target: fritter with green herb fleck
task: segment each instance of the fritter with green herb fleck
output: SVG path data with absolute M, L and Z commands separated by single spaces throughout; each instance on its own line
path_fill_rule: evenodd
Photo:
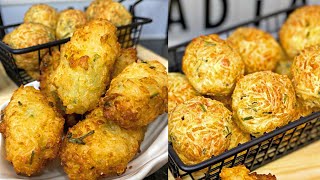
M 179 105 L 170 113 L 168 121 L 169 129 L 169 139 L 172 143 L 173 147 L 178 154 L 181 160 L 188 165 L 191 165 L 199 163 L 212 157 L 221 154 L 229 148 L 232 132 L 231 124 L 232 122 L 232 114 L 221 102 L 200 96 L 198 96 L 187 101 Z
M 56 29 L 57 20 L 59 15 L 55 8 L 52 7 L 46 4 L 34 4 L 36 5 L 32 5 L 25 14 L 24 17 L 24 21 L 25 23 L 29 22 L 34 23 L 39 23 L 44 25 L 54 30 Z
M 62 137 L 64 120 L 49 104 L 45 97 L 37 90 L 32 87 L 24 87 L 22 86 L 14 92 L 10 102 L 4 111 L 4 118 L 0 125 L 0 132 L 4 135 L 5 139 L 6 159 L 12 163 L 17 174 L 21 174 L 29 176 L 40 173 L 47 161 L 53 159 L 57 156 Z
M 57 93 L 63 104 L 66 108 L 66 114 L 70 114 L 74 113 L 78 114 L 82 114 L 93 109 L 98 105 L 100 97 L 105 93 L 106 89 L 110 82 L 110 76 L 112 68 L 120 50 L 120 46 L 117 40 L 116 31 L 116 27 L 106 20 L 92 20 L 82 27 L 77 29 L 74 33 L 69 42 L 63 45 L 61 51 L 60 62 L 57 68 L 53 73 L 53 83 L 57 90 Z
M 125 172 L 128 162 L 131 161 L 139 150 L 140 143 L 142 142 L 146 128 L 142 127 L 137 129 L 133 129 L 127 130 L 120 127 L 115 123 L 107 119 L 103 115 L 103 108 L 97 108 L 88 115 L 86 119 L 80 122 L 70 129 L 64 139 L 61 152 L 61 161 L 65 171 L 68 175 L 70 179 L 97 179 L 108 176 L 115 175 L 119 175 Z
M 23 23 L 11 32 L 5 35 L 3 42 L 7 44 L 14 49 L 20 49 L 47 43 L 55 40 L 54 33 L 50 28 L 44 25 L 36 23 Z M 13 57 L 18 68 L 30 71 L 39 70 L 39 55 L 37 50 L 33 52 L 13 55 Z M 43 58 L 44 54 L 48 52 L 48 49 L 41 49 L 40 52 L 40 58 Z
M 320 45 L 311 46 L 301 51 L 300 55 L 296 56 L 291 67 L 292 80 L 295 91 L 298 99 L 302 102 L 303 106 L 311 108 L 320 108 L 320 82 L 319 84 L 320 76 Z
M 205 95 L 216 96 L 227 96 L 231 94 L 235 86 L 236 81 L 244 74 L 244 70 L 245 66 L 240 55 L 237 50 L 233 49 L 230 44 L 223 40 L 216 34 L 210 34 L 212 35 L 198 37 L 192 40 L 187 47 L 185 53 L 183 57 L 182 65 L 182 69 L 189 81 L 192 86 L 200 93 Z
M 117 77 L 113 79 L 107 92 L 104 98 L 102 98 L 101 105 L 104 109 L 104 114 L 106 118 L 114 121 L 124 128 L 134 128 L 148 125 L 150 123 L 156 119 L 156 117 L 167 111 L 167 100 L 168 96 L 167 75 L 165 67 L 159 61 L 143 61 L 138 63 L 134 63 L 126 67 Z
M 262 71 L 247 75 L 238 81 L 232 96 L 232 107 L 235 121 L 242 130 L 256 136 L 260 136 L 277 128 L 285 125 L 294 118 L 296 98 L 293 86 L 289 78 L 285 75 L 281 75 L 268 71 Z
M 56 35 L 57 39 L 62 39 L 66 38 L 71 37 L 76 29 L 84 25 L 87 21 L 85 13 L 79 10 L 73 9 L 69 9 L 62 11 L 59 15 L 59 17 L 57 22 Z

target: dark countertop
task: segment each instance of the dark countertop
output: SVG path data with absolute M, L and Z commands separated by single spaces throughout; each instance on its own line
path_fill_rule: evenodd
M 167 40 L 165 39 L 158 39 L 156 40 L 140 40 L 140 44 L 150 50 L 167 59 L 168 59 L 168 53 Z M 157 171 L 144 179 L 145 180 L 161 180 L 168 179 L 168 164 L 165 165 Z

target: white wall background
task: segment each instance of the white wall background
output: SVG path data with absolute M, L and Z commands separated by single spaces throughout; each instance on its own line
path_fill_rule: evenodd
M 188 30 L 183 30 L 180 24 L 175 24 L 171 25 L 169 33 L 169 38 L 168 43 L 169 47 L 191 39 L 200 35 L 212 33 L 225 28 L 254 18 L 255 14 L 256 0 L 228 0 L 228 6 L 229 10 L 226 18 L 223 24 L 217 28 L 205 29 L 205 6 L 205 0 L 180 0 L 184 12 L 185 20 Z M 282 9 L 287 8 L 291 5 L 292 0 L 263 0 L 263 5 L 261 11 L 262 15 L 274 12 Z M 219 18 L 221 9 L 220 2 L 219 0 L 212 0 L 211 8 L 212 18 L 213 22 L 216 18 Z M 320 0 L 307 0 L 307 4 L 320 4 Z M 172 16 L 177 18 L 177 9 L 174 9 Z
M 77 9 L 84 10 L 84 8 L 90 4 L 91 0 L 0 0 L 0 11 L 2 16 L 3 22 L 6 25 L 15 23 L 19 23 L 23 21 L 24 14 L 32 4 L 41 3 L 45 3 L 50 5 L 54 7 L 60 11 L 70 7 Z M 145 0 L 136 7 L 136 16 L 147 17 L 153 19 L 153 22 L 144 26 L 141 36 L 141 39 L 152 39 L 165 38 L 166 34 L 168 11 L 168 0 Z M 137 0 L 126 0 L 123 4 L 127 7 L 131 4 Z

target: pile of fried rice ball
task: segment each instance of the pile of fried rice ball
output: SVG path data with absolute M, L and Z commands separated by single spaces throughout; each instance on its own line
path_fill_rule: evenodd
M 156 60 L 144 61 L 138 59 L 136 50 L 132 48 L 121 49 L 117 37 L 117 29 L 114 23 L 129 23 L 130 20 L 123 21 L 121 16 L 116 20 L 95 19 L 90 9 L 95 8 L 101 3 L 110 8 L 112 12 L 122 8 L 118 5 L 111 5 L 113 1 L 94 1 L 87 10 L 92 20 L 86 21 L 85 14 L 76 10 L 65 10 L 58 15 L 55 10 L 46 5 L 33 5 L 26 14 L 25 23 L 6 37 L 8 42 L 14 45 L 26 36 L 43 36 L 33 43 L 38 43 L 53 39 L 54 35 L 51 31 L 57 26 L 56 34 L 68 34 L 72 39 L 60 48 L 53 48 L 51 52 L 43 52 L 43 59 L 41 63 L 40 90 L 27 86 L 22 86 L 15 91 L 8 105 L 4 110 L 0 128 L 5 140 L 6 159 L 11 162 L 17 174 L 29 176 L 39 175 L 50 160 L 60 158 L 64 170 L 70 179 L 96 179 L 120 175 L 125 172 L 128 164 L 139 152 L 148 125 L 160 115 L 167 112 L 167 100 L 168 93 L 166 67 Z M 72 27 L 68 27 L 63 23 L 74 17 L 74 23 L 83 23 L 79 28 L 76 24 Z M 75 19 L 83 17 L 83 21 Z M 105 3 L 111 3 L 110 7 Z M 33 15 L 39 13 L 44 15 Z M 34 19 L 40 17 L 44 19 Z
M 82 27 L 89 21 L 97 19 L 105 19 L 109 21 L 117 27 L 127 25 L 132 23 L 132 16 L 130 13 L 121 3 L 110 0 L 93 0 L 85 12 L 75 9 L 67 9 L 59 12 L 54 8 L 45 4 L 37 4 L 30 7 L 24 15 L 23 23 L 20 25 L 10 33 L 6 35 L 2 41 L 14 49 L 20 49 L 38 45 L 48 43 L 56 40 L 65 39 L 71 37 L 76 29 Z M 12 55 L 18 68 L 25 70 L 27 74 L 35 80 L 39 80 L 40 76 L 39 65 L 39 58 L 42 59 L 45 54 L 48 53 L 49 49 L 42 49 L 38 55 L 38 51 L 17 55 Z M 129 41 L 130 34 L 123 34 L 124 38 Z
M 306 6 L 296 9 L 286 20 L 279 32 L 279 42 L 268 32 L 252 27 L 241 27 L 232 32 L 225 40 L 214 34 L 198 37 L 192 40 L 186 48 L 182 61 L 182 70 L 184 74 L 176 72 L 169 72 L 168 77 L 169 92 L 168 96 L 169 128 L 169 140 L 181 160 L 187 165 L 195 165 L 220 154 L 239 145 L 249 141 L 254 137 L 258 137 L 319 110 L 320 106 L 320 15 L 320 5 Z

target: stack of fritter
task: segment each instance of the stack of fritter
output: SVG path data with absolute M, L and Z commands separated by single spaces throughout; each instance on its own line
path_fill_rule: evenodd
M 17 172 L 29 176 L 38 174 L 44 166 L 45 162 L 56 157 L 60 148 L 61 164 L 70 179 L 95 179 L 108 176 L 119 175 L 125 172 L 127 165 L 139 151 L 148 124 L 167 111 L 167 75 L 165 67 L 157 61 L 137 61 L 136 49 L 121 49 L 117 40 L 116 27 L 107 20 L 99 19 L 90 21 L 83 26 L 75 30 L 70 41 L 61 47 L 61 52 L 55 47 L 44 56 L 41 66 L 40 91 L 30 87 L 21 87 L 13 96 L 9 104 L 4 111 L 4 118 L 0 127 L 6 138 L 7 159 L 12 162 Z M 64 117 L 69 125 L 77 124 L 67 130 L 66 135 L 62 138 Z M 85 117 L 81 122 L 76 121 L 78 116 Z M 59 142 L 63 139 L 61 147 Z

